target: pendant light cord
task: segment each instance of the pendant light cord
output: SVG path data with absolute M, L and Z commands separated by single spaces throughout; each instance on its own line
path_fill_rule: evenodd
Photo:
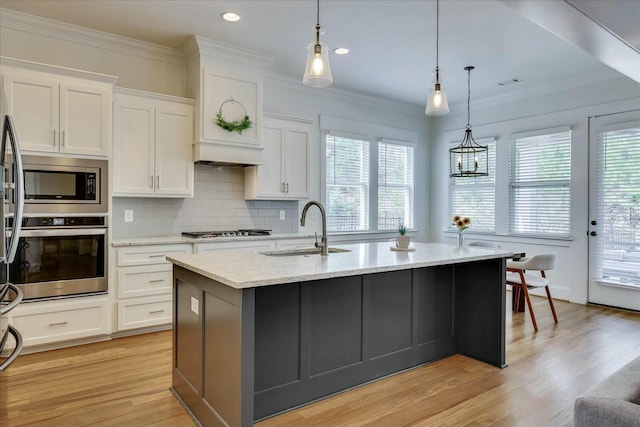
M 317 0 L 317 26 L 319 26 L 319 0 Z
M 471 128 L 470 121 L 470 76 L 471 68 L 468 68 L 468 91 L 467 108 L 468 118 L 467 129 L 469 129 Z
M 439 0 L 436 0 L 436 70 L 438 70 L 439 66 Z

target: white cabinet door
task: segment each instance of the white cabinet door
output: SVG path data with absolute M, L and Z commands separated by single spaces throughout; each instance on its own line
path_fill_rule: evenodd
M 303 130 L 292 128 L 286 128 L 286 143 L 284 151 L 284 177 L 286 196 L 290 198 L 304 198 L 308 197 L 308 167 L 309 133 L 307 130 Z
M 106 85 L 99 85 L 64 83 L 54 77 L 50 79 L 44 77 L 20 76 L 9 74 L 4 75 L 4 90 L 7 100 L 7 113 L 12 114 L 22 149 L 26 151 L 53 152 L 104 156 L 108 155 L 108 146 L 111 124 L 111 94 Z
M 155 108 L 152 101 L 128 96 L 117 96 L 114 105 L 114 195 L 154 195 L 154 156 L 155 134 Z
M 284 129 L 273 127 L 263 127 L 264 147 L 262 163 L 258 168 L 258 176 L 257 183 L 259 195 L 265 198 L 272 197 L 279 198 L 283 196 L 284 188 L 283 166 L 282 162 L 283 158 L 282 154 L 284 149 Z
M 177 102 L 158 100 L 164 96 L 136 92 L 136 95 L 118 94 L 114 106 L 114 196 L 181 197 L 192 197 L 194 176 L 192 151 L 193 137 L 193 105 L 182 101 Z
M 12 116 L 20 142 L 21 148 L 25 150 L 48 152 L 57 152 L 59 140 L 59 85 L 56 81 L 36 78 L 19 76 L 11 74 L 4 74 L 3 87 L 5 99 L 5 113 Z
M 164 103 L 159 103 L 156 108 L 156 135 L 155 152 L 156 194 L 180 196 L 193 196 L 193 181 L 194 167 L 192 157 L 193 129 L 193 108 L 187 105 Z
M 107 156 L 108 152 L 108 145 L 111 123 L 110 119 L 111 99 L 110 92 L 100 87 L 65 84 L 60 84 L 60 152 L 78 154 Z
M 302 119 L 267 117 L 262 132 L 264 147 L 260 166 L 245 168 L 245 199 L 281 200 L 286 199 L 296 200 L 308 197 L 308 165 L 310 130 L 309 126 L 310 122 Z

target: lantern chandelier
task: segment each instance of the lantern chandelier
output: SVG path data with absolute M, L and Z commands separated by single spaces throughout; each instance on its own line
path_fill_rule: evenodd
M 317 22 L 315 28 L 315 39 L 310 42 L 307 48 L 307 59 L 303 81 L 304 85 L 312 87 L 325 87 L 329 86 L 333 83 L 333 79 L 330 68 L 329 59 L 329 48 L 324 42 L 320 40 L 321 31 L 321 27 L 319 23 L 319 0 L 317 0 Z
M 436 67 L 434 73 L 434 79 L 429 94 L 425 111 L 425 114 L 433 116 L 445 115 L 449 113 L 449 108 L 446 95 L 444 91 L 439 68 L 439 0 L 436 0 Z
M 473 177 L 488 176 L 488 146 L 480 145 L 473 139 L 470 121 L 470 74 L 474 67 L 468 66 L 464 68 L 468 73 L 468 97 L 467 108 L 468 118 L 464 137 L 461 143 L 457 146 L 449 150 L 450 156 L 450 177 Z

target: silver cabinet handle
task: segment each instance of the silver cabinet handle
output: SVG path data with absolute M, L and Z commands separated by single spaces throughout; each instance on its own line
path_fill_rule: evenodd
M 160 176 L 158 176 L 160 175 L 156 176 L 156 188 L 159 189 L 160 187 Z
M 289 184 L 287 181 L 286 186 L 286 193 L 289 193 Z
M 154 185 L 154 176 L 152 176 L 154 175 L 150 176 L 150 187 L 153 188 L 154 188 L 153 183 Z
M 149 258 L 156 258 L 165 257 L 165 255 L 163 254 L 158 254 L 156 255 L 149 255 Z
M 281 182 L 281 192 L 283 192 L 284 194 L 285 188 L 285 183 L 283 182 Z
M 159 310 L 153 310 L 148 313 L 150 314 L 156 314 L 165 312 L 165 310 L 163 309 Z
M 165 282 L 165 279 L 157 279 L 153 280 L 149 280 L 149 283 L 156 283 Z
M 52 132 L 53 136 L 53 145 L 55 148 L 56 144 L 56 131 L 55 128 Z
M 62 131 L 61 145 L 64 147 L 65 145 L 65 130 Z
M 50 323 L 49 325 L 50 327 L 55 326 L 61 326 L 66 325 L 70 322 L 66 321 L 62 321 L 64 322 L 60 322 Z

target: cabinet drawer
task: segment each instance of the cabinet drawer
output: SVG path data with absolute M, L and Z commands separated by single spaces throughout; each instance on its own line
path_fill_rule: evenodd
M 139 298 L 128 300 L 118 301 L 118 330 L 125 330 L 172 323 L 172 294 L 157 297 Z
M 195 253 L 204 253 L 213 252 L 218 250 L 239 249 L 249 249 L 256 252 L 273 250 L 275 247 L 275 242 L 272 240 L 265 240 L 261 241 L 228 242 L 208 243 L 199 243 L 195 244 Z
M 109 333 L 107 320 L 108 312 L 108 299 L 89 301 L 56 301 L 41 303 L 23 303 L 12 312 L 10 318 L 11 324 L 20 332 L 24 339 L 24 345 L 28 346 L 87 337 Z
M 178 244 L 174 245 L 142 246 L 119 248 L 117 251 L 117 267 L 140 265 L 163 264 L 171 264 L 165 259 L 165 255 L 188 254 L 192 253 L 192 245 L 188 244 Z
M 171 264 L 159 264 L 159 265 L 123 267 L 117 269 L 118 279 L 118 298 L 124 298 L 146 296 L 153 296 L 163 294 L 171 293 L 172 287 L 172 268 Z

